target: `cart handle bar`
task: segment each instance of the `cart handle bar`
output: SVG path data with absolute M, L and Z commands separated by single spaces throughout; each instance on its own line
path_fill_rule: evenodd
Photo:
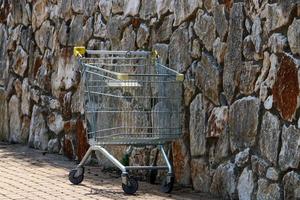
M 79 57 L 83 57 L 83 56 L 85 53 L 90 54 L 95 54 L 93 55 L 102 54 L 118 54 L 122 55 L 127 54 L 127 55 L 144 56 L 149 56 L 150 54 L 150 52 L 144 51 L 118 51 L 100 50 L 89 50 L 82 46 L 77 46 L 79 47 L 74 47 L 73 51 L 74 55 L 74 56 Z
M 75 57 L 84 57 L 82 56 L 86 53 L 91 54 L 113 54 L 115 53 L 120 54 L 137 55 L 142 56 L 146 56 L 150 55 L 150 52 L 142 51 L 116 51 L 98 50 L 87 50 L 85 47 L 81 46 L 77 46 L 79 47 L 74 47 L 74 48 L 73 52 Z M 184 79 L 184 75 L 176 71 L 166 67 L 165 66 L 158 63 L 160 66 L 175 73 L 176 75 L 176 80 L 182 82 Z M 128 78 L 129 74 L 124 73 L 120 73 L 112 72 L 108 70 L 104 70 L 107 72 L 116 75 L 119 80 L 128 80 Z M 152 54 L 156 59 L 159 58 L 159 55 L 157 51 L 155 49 L 152 53 Z M 94 66 L 88 65 L 89 67 L 93 67 Z

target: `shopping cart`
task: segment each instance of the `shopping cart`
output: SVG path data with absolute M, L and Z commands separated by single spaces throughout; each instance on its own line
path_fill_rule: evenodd
M 182 87 L 183 75 L 171 69 L 166 67 L 159 62 L 159 57 L 156 53 L 144 51 L 119 51 L 87 50 L 83 47 L 74 47 L 74 54 L 78 59 L 81 66 L 82 80 L 84 82 L 85 104 L 85 118 L 87 126 L 87 134 L 89 141 L 90 147 L 78 166 L 69 172 L 69 180 L 74 184 L 78 184 L 82 182 L 84 177 L 84 166 L 88 158 L 94 150 L 101 153 L 122 171 L 122 187 L 125 193 L 132 194 L 136 192 L 138 188 L 138 184 L 137 180 L 129 175 L 130 170 L 168 170 L 167 175 L 162 184 L 161 190 L 167 193 L 172 191 L 174 180 L 173 169 L 163 145 L 177 139 L 181 134 L 181 119 Z M 165 166 L 125 166 L 105 149 L 105 145 L 126 145 L 137 146 L 156 145 L 160 151 L 166 164 Z

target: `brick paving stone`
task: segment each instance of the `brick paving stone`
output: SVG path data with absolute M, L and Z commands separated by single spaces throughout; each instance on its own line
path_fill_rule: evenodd
M 29 200 L 87 200 L 109 200 L 113 199 L 122 200 L 132 199 L 155 200 L 183 199 L 212 200 L 217 200 L 209 196 L 194 192 L 190 189 L 181 189 L 177 186 L 171 194 L 164 194 L 159 192 L 159 185 L 153 185 L 143 182 L 139 182 L 139 189 L 135 195 L 126 195 L 121 188 L 121 178 L 112 178 L 111 174 L 106 173 L 102 173 L 99 167 L 91 166 L 86 166 L 85 180 L 81 184 L 77 186 L 70 183 L 68 179 L 68 171 L 77 165 L 61 155 L 51 154 L 43 155 L 41 151 L 36 150 L 20 145 L 14 145 L 0 144 L 0 200 L 24 199 Z

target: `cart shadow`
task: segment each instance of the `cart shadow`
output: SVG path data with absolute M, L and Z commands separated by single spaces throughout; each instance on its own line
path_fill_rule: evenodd
M 137 195 L 127 195 L 122 192 L 114 191 L 110 189 L 97 188 L 89 185 L 83 184 L 81 184 L 78 186 L 87 188 L 87 189 L 91 191 L 89 193 L 85 193 L 86 196 L 95 196 L 104 197 L 112 199 L 121 200 L 125 200 L 129 198 L 127 197 L 134 196 L 139 196 Z
M 71 168 L 69 167 L 76 166 L 76 163 L 65 157 L 63 155 L 48 153 L 47 152 L 31 148 L 27 146 L 19 144 L 14 144 L 0 143 L 1 158 L 12 158 L 19 159 L 26 162 L 27 165 L 32 165 L 32 167 L 36 167 L 51 166 L 58 167 L 66 169 L 70 169 Z
M 83 187 L 87 188 L 91 192 L 86 193 L 86 196 L 95 196 L 100 198 L 103 197 L 119 200 L 144 198 L 143 197 L 144 194 L 154 195 L 158 197 L 164 197 L 167 199 L 172 199 L 176 200 L 185 199 L 199 199 L 214 200 L 218 199 L 205 196 L 202 199 L 203 193 L 195 193 L 193 190 L 185 191 L 180 188 L 174 188 L 173 192 L 170 194 L 161 193 L 159 190 L 159 185 L 151 185 L 145 182 L 141 181 L 139 189 L 135 195 L 128 195 L 124 193 L 121 189 L 114 189 L 110 187 L 114 185 L 114 188 L 121 187 L 121 180 L 116 180 L 120 177 L 112 173 L 108 172 L 97 171 L 100 169 L 97 167 L 93 167 L 87 166 L 88 170 L 83 183 L 78 185 L 74 185 L 74 187 Z M 0 143 L 0 159 L 5 158 L 13 159 L 20 160 L 28 166 L 33 167 L 41 167 L 52 166 L 58 168 L 64 169 L 67 173 L 63 176 L 66 178 L 66 182 L 68 182 L 67 178 L 69 170 L 75 167 L 76 163 L 70 160 L 62 155 L 46 153 L 23 145 L 17 144 L 6 144 Z M 97 185 L 93 186 L 95 182 L 107 188 L 97 188 Z M 104 182 L 105 179 L 109 179 Z
M 149 187 L 148 189 L 144 189 L 142 188 L 138 190 L 136 194 L 132 194 L 132 195 L 124 193 L 125 192 L 119 191 L 121 192 L 113 191 L 110 189 L 100 189 L 89 185 L 81 184 L 80 185 L 81 187 L 85 187 L 89 189 L 91 193 L 87 193 L 84 195 L 89 196 L 96 196 L 110 198 L 116 200 L 125 200 L 133 198 L 133 199 L 144 198 L 142 197 L 144 194 L 155 195 L 158 197 L 164 197 L 168 199 L 181 200 L 183 199 L 188 200 L 199 199 L 197 198 L 193 198 L 178 196 L 174 196 L 171 194 L 167 194 L 161 193 L 157 191 L 153 191 L 149 192 Z M 210 199 L 205 199 L 208 200 Z

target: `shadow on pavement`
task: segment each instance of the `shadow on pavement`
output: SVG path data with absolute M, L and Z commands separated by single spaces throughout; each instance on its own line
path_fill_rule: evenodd
M 84 189 L 84 195 L 88 197 L 91 196 L 98 198 L 104 197 L 121 200 L 130 199 L 156 199 L 155 196 L 164 199 L 172 199 L 179 200 L 183 199 L 212 200 L 216 200 L 218 199 L 203 193 L 195 193 L 192 189 L 175 186 L 173 192 L 170 194 L 166 194 L 159 192 L 159 184 L 151 185 L 148 183 L 140 181 L 139 184 L 139 189 L 136 195 L 128 195 L 124 194 L 121 188 L 121 179 L 117 176 L 108 172 L 103 173 L 99 167 L 90 166 L 86 166 L 85 179 L 81 184 L 76 186 L 68 183 L 68 174 L 69 170 L 75 167 L 76 163 L 61 155 L 45 153 L 45 152 L 30 148 L 26 146 L 17 144 L 8 144 L 0 143 L 0 159 L 12 159 L 16 162 L 20 162 L 24 163 L 24 167 L 37 168 L 50 167 L 63 169 L 63 173 L 57 176 L 62 176 L 63 182 L 72 186 L 75 191 L 77 188 Z

